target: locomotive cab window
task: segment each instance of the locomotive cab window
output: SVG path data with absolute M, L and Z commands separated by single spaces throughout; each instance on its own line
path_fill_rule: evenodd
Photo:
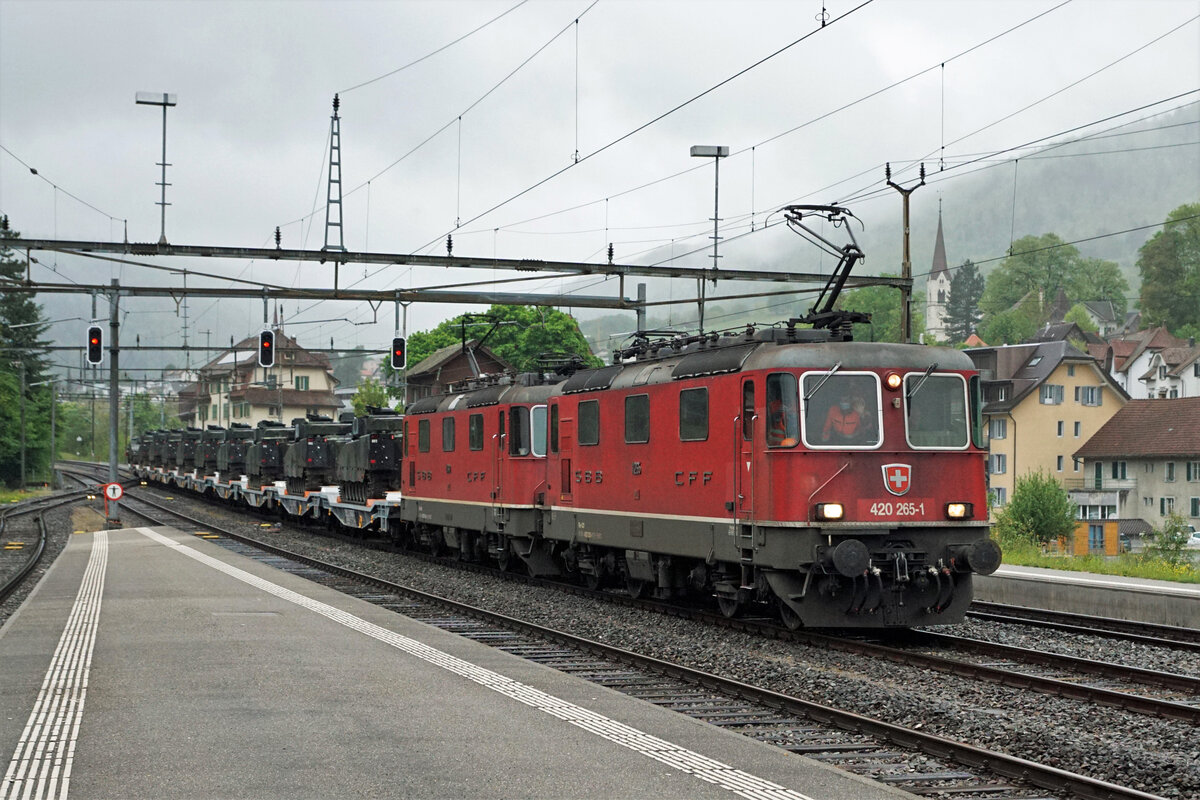
M 708 392 L 707 388 L 681 390 L 679 397 L 679 435 L 681 441 L 705 441 L 708 437 Z
M 876 374 L 867 372 L 839 372 L 807 372 L 802 379 L 802 399 L 805 445 L 815 448 L 870 449 L 879 447 L 882 441 L 882 422 L 879 379 Z
M 442 452 L 453 452 L 455 448 L 455 419 L 452 417 L 447 417 L 442 420 Z
M 483 415 L 479 413 L 469 415 L 468 427 L 469 449 L 473 451 L 479 451 L 483 450 L 484 437 L 483 428 Z
M 579 402 L 578 409 L 578 441 L 580 445 L 598 445 L 600 432 L 599 407 L 599 402 L 595 400 Z
M 555 453 L 559 453 L 559 406 L 556 402 L 550 409 L 549 432 L 549 440 L 550 452 Z
M 422 453 L 426 453 L 430 451 L 430 420 L 426 419 L 422 419 L 418 421 L 418 450 Z
M 537 457 L 545 457 L 547 447 L 547 408 L 544 404 L 530 408 L 531 430 L 531 453 Z
M 522 406 L 514 406 L 509 411 L 509 418 L 508 451 L 510 455 L 519 456 L 530 456 L 532 444 L 532 433 L 530 408 Z
M 624 442 L 629 443 L 648 443 L 650 434 L 649 405 L 649 395 L 642 394 L 625 397 L 625 429 Z
M 798 390 L 796 377 L 789 373 L 775 373 L 768 376 L 766 380 L 766 419 L 765 432 L 767 445 L 771 447 L 795 447 L 799 440 Z
M 966 384 L 962 376 L 954 374 L 927 374 L 922 372 L 906 374 L 904 384 L 904 400 L 906 435 L 909 446 L 918 449 L 964 449 L 970 444 L 970 431 Z

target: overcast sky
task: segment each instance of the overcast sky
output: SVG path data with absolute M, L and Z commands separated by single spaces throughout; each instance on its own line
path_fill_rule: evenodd
M 341 150 L 345 246 L 351 250 L 444 254 L 444 238 L 454 232 L 454 255 L 601 261 L 611 241 L 617 262 L 659 262 L 675 253 L 679 264 L 707 267 L 713 198 L 713 161 L 688 157 L 691 144 L 727 144 L 733 154 L 719 165 L 723 237 L 755 230 L 720 266 L 735 270 L 794 246 L 794 260 L 778 268 L 813 271 L 813 254 L 781 226 L 762 230 L 767 215 L 788 203 L 841 201 L 881 186 L 884 161 L 910 182 L 915 161 L 958 163 L 966 156 L 1010 148 L 1200 88 L 1200 0 L 889 0 L 683 1 L 573 0 L 395 2 L 141 2 L 0 0 L 0 210 L 25 237 L 94 240 L 157 241 L 162 109 L 134 104 L 137 91 L 172 92 L 179 101 L 167 114 L 167 239 L 173 243 L 265 247 L 279 225 L 285 247 L 322 247 L 332 97 L 341 94 Z M 297 286 L 329 286 L 329 266 L 172 260 L 155 263 Z M 145 269 L 65 256 L 50 257 L 60 275 L 35 267 L 35 279 L 140 285 L 175 279 Z M 251 333 L 261 323 L 261 305 L 243 308 L 194 299 L 190 308 L 192 331 L 212 330 L 213 345 Z M 288 329 L 314 343 L 379 347 L 392 328 L 393 309 L 384 307 L 377 327 L 327 323 Z M 392 267 L 361 282 L 366 288 L 417 287 L 488 279 L 493 273 Z M 174 306 L 126 300 L 131 329 L 169 345 L 182 341 Z M 288 318 L 371 320 L 371 309 L 349 304 L 286 304 Z M 498 286 L 502 290 L 617 295 L 616 280 L 584 286 L 553 281 Z M 463 308 L 419 303 L 409 310 L 409 330 L 426 329 Z M 895 194 L 853 206 L 866 225 L 896 213 Z M 913 234 L 931 239 L 937 216 L 925 213 Z M 54 327 L 54 338 L 74 343 L 79 322 Z M 1191 94 L 1153 108 L 1164 112 L 1199 99 Z M 363 279 L 363 267 L 348 266 L 341 282 Z

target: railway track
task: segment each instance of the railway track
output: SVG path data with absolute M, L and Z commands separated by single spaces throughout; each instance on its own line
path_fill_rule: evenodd
M 1128 620 L 976 601 L 966 615 L 970 618 L 1010 624 L 1018 624 L 1092 636 L 1098 636 L 1156 646 L 1169 646 L 1183 651 L 1200 652 L 1200 629 L 1146 623 Z
M 145 499 L 141 490 L 127 495 L 125 509 L 161 524 L 163 514 L 168 514 L 234 550 L 398 612 L 711 723 L 920 794 L 954 796 L 975 794 L 993 798 L 1026 798 L 1054 796 L 1089 798 L 1150 798 L 1154 795 L 937 736 L 916 729 L 837 709 L 552 630 L 295 554 Z
M 0 602 L 4 601 L 15 592 L 38 566 L 46 550 L 47 534 L 44 513 L 70 503 L 76 502 L 87 494 L 90 489 L 86 488 L 57 492 L 5 507 L 0 513 Z M 10 526 L 9 521 L 33 514 L 35 522 L 33 526 Z

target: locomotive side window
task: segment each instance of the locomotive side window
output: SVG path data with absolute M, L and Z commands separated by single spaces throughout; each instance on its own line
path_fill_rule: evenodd
M 508 450 L 510 455 L 523 456 L 530 454 L 530 419 L 529 408 L 520 406 L 510 408 L 509 415 L 510 419 L 508 440 L 509 444 Z
M 578 440 L 580 445 L 598 445 L 600 433 L 599 408 L 599 403 L 595 400 L 579 402 L 578 411 Z
M 555 453 L 559 453 L 559 404 L 552 405 L 550 411 L 549 436 L 550 452 Z
M 530 413 L 531 425 L 531 451 L 534 456 L 541 457 L 546 456 L 547 432 L 547 408 L 543 405 L 533 406 Z
M 483 430 L 483 415 L 479 413 L 469 415 L 468 426 L 469 449 L 473 451 L 479 451 L 483 450 L 484 437 Z
M 969 445 L 968 410 L 965 382 L 961 375 L 934 374 L 926 377 L 925 373 L 911 373 L 905 376 L 904 390 L 905 404 L 906 434 L 909 445 L 914 448 L 965 448 Z
M 650 432 L 649 409 L 649 396 L 644 394 L 625 397 L 625 443 L 645 443 L 649 441 Z
M 979 375 L 969 378 L 969 397 L 970 403 L 972 440 L 977 448 L 986 449 L 988 445 L 983 434 L 982 409 L 982 381 Z
M 681 390 L 679 397 L 679 435 L 681 441 L 703 441 L 708 439 L 708 388 L 691 389 Z
M 804 374 L 802 386 L 804 441 L 809 447 L 860 448 L 877 448 L 881 443 L 880 379 L 873 373 L 813 372 Z
M 442 422 L 442 452 L 453 452 L 455 448 L 455 419 L 452 417 L 445 417 Z
M 430 420 L 426 419 L 422 419 L 418 421 L 418 448 L 420 453 L 426 453 L 430 451 Z
M 775 373 L 768 376 L 766 382 L 766 439 L 769 447 L 796 447 L 799 438 L 798 392 L 796 376 L 789 373 Z
M 742 421 L 742 432 L 744 441 L 750 441 L 752 438 L 754 415 L 755 415 L 754 400 L 755 393 L 753 381 L 747 380 L 743 383 L 742 392 L 742 409 L 741 413 Z

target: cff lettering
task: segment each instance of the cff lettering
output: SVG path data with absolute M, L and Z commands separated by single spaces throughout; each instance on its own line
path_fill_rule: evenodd
M 711 471 L 698 472 L 694 471 L 685 472 L 683 471 L 677 471 L 674 475 L 674 479 L 675 485 L 680 486 L 695 484 L 699 480 L 702 485 L 706 485 L 711 481 L 713 474 Z

